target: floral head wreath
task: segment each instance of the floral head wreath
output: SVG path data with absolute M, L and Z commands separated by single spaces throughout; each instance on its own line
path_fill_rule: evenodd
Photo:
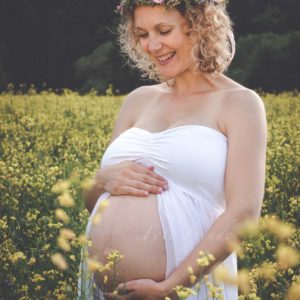
M 217 5 L 221 3 L 225 3 L 229 0 L 121 0 L 120 4 L 117 7 L 117 12 L 121 14 L 122 16 L 126 15 L 134 10 L 135 7 L 139 5 L 149 6 L 162 5 L 167 8 L 170 9 L 174 8 L 183 4 L 187 7 L 185 8 L 192 10 L 195 6 L 200 5 L 208 4 L 213 5 Z

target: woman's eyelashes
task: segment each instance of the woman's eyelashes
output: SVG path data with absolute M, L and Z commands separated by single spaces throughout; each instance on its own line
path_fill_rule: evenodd
M 171 33 L 172 29 L 165 31 L 159 31 L 159 34 L 164 35 L 169 35 L 167 34 Z M 148 37 L 148 33 L 143 33 L 145 34 L 138 34 L 138 38 L 147 38 Z

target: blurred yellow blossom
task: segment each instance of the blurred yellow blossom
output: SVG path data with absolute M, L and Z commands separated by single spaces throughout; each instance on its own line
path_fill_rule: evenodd
M 99 263 L 96 259 L 93 259 L 89 257 L 87 257 L 86 260 L 89 272 L 94 273 L 95 271 L 99 271 L 102 270 L 103 265 Z
M 287 296 L 287 300 L 300 300 L 300 284 L 292 284 L 292 285 L 288 290 Z
M 268 280 L 272 279 L 275 280 L 275 276 L 277 271 L 276 267 L 273 263 L 263 262 L 263 263 L 258 269 L 259 274 L 265 279 Z
M 74 239 L 76 237 L 75 233 L 71 230 L 66 228 L 62 228 L 61 230 L 60 228 L 60 236 L 61 236 L 67 239 Z
M 95 225 L 96 225 L 100 222 L 101 216 L 101 214 L 97 212 L 93 217 L 92 219 L 92 223 Z
M 76 259 L 75 255 L 70 255 L 70 259 L 73 261 L 76 261 Z
M 102 201 L 99 206 L 98 212 L 101 214 L 102 214 L 109 204 L 109 200 L 107 199 L 106 199 Z
M 95 183 L 95 180 L 91 178 L 87 178 L 83 180 L 81 184 L 81 188 L 85 191 L 89 191 Z
M 191 274 L 189 278 L 191 284 L 194 284 L 196 282 L 197 278 L 195 275 Z
M 60 220 L 65 223 L 69 223 L 70 219 L 66 212 L 64 210 L 60 209 L 56 209 L 55 213 L 58 220 Z
M 108 282 L 108 276 L 106 274 L 104 277 L 104 281 L 103 279 L 104 283 L 106 283 Z
M 230 284 L 237 284 L 238 282 L 237 277 L 232 276 L 229 271 L 223 264 L 219 264 L 217 267 L 216 266 L 212 272 L 213 277 L 215 278 L 217 282 L 222 282 Z
M 244 294 L 246 294 L 250 292 L 251 288 L 249 273 L 249 270 L 247 269 L 242 269 L 238 271 L 237 282 L 239 287 Z
M 68 189 L 70 185 L 69 181 L 59 181 L 52 187 L 51 191 L 55 193 L 61 193 Z
M 237 233 L 244 238 L 251 236 L 254 236 L 258 234 L 260 230 L 260 228 L 259 224 L 255 221 L 251 219 L 246 219 L 246 220 L 242 222 L 242 223 L 237 230 Z
M 75 204 L 74 200 L 70 194 L 71 193 L 64 191 L 66 192 L 62 192 L 64 193 L 58 197 L 59 202 L 60 206 L 65 207 L 73 207 Z
M 51 256 L 51 259 L 54 265 L 56 265 L 59 269 L 63 270 L 67 270 L 68 269 L 68 265 L 64 257 L 59 253 L 56 253 Z
M 57 243 L 59 247 L 66 251 L 70 251 L 71 250 L 71 246 L 69 242 L 64 237 L 60 236 L 59 236 L 57 240 Z
M 276 254 L 277 259 L 279 268 L 286 269 L 290 267 L 293 267 L 299 264 L 299 252 L 289 246 L 282 244 L 280 244 L 277 249 Z
M 31 257 L 28 263 L 28 265 L 31 265 L 35 264 L 36 260 L 34 257 Z

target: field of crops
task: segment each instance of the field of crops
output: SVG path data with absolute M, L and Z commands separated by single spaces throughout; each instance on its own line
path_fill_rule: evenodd
M 38 94 L 31 90 L 29 94 L 8 93 L 0 95 L 0 299 L 75 299 L 80 258 L 80 249 L 84 242 L 83 235 L 88 215 L 83 205 L 82 190 L 87 183 L 86 179 L 94 175 L 109 141 L 116 115 L 124 97 L 111 96 L 101 97 L 92 93 L 82 96 L 66 89 L 62 96 L 46 91 Z M 242 287 L 240 299 L 300 299 L 299 251 L 300 241 L 300 138 L 300 94 L 285 93 L 278 95 L 260 94 L 266 106 L 268 126 L 267 175 L 261 222 L 261 226 L 244 241 L 239 251 L 239 269 L 245 271 L 249 286 L 246 293 Z M 65 180 L 59 185 L 55 184 L 60 180 Z

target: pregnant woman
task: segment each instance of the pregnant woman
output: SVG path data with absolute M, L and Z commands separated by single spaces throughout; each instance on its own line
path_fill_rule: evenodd
M 258 221 L 264 194 L 267 128 L 264 104 L 258 94 L 234 81 L 223 74 L 230 64 L 235 52 L 235 47 L 230 18 L 226 11 L 226 4 L 220 1 L 175 0 L 123 0 L 118 7 L 122 17 L 119 40 L 123 52 L 127 53 L 133 65 L 150 78 L 159 81 L 156 85 L 139 87 L 127 96 L 117 118 L 110 143 L 104 154 L 92 188 L 85 196 L 87 208 L 91 214 L 87 228 L 87 235 L 91 238 L 92 244 L 88 251 L 89 255 L 105 263 L 105 255 L 112 249 L 119 250 L 125 257 L 116 265 L 119 275 L 126 283 L 127 294 L 119 295 L 114 299 L 162 299 L 166 296 L 176 299 L 173 288 L 178 285 L 192 287 L 187 270 L 190 265 L 199 281 L 205 274 L 214 283 L 211 270 L 222 263 L 234 277 L 237 273 L 237 258 L 235 252 L 228 250 L 227 243 L 245 218 L 249 218 Z M 112 273 L 103 272 L 79 282 L 81 290 L 96 283 L 91 299 L 112 299 L 112 293 L 102 293 L 101 288 L 105 282 L 106 291 L 110 290 L 113 278 Z M 223 299 L 238 300 L 238 288 L 234 285 L 219 283 Z M 196 260 L 201 250 L 212 254 L 216 259 L 208 266 L 198 266 Z M 206 284 L 202 284 L 198 294 L 189 296 L 188 300 L 201 299 L 213 299 Z M 109 203 L 98 223 L 91 222 L 106 198 Z

